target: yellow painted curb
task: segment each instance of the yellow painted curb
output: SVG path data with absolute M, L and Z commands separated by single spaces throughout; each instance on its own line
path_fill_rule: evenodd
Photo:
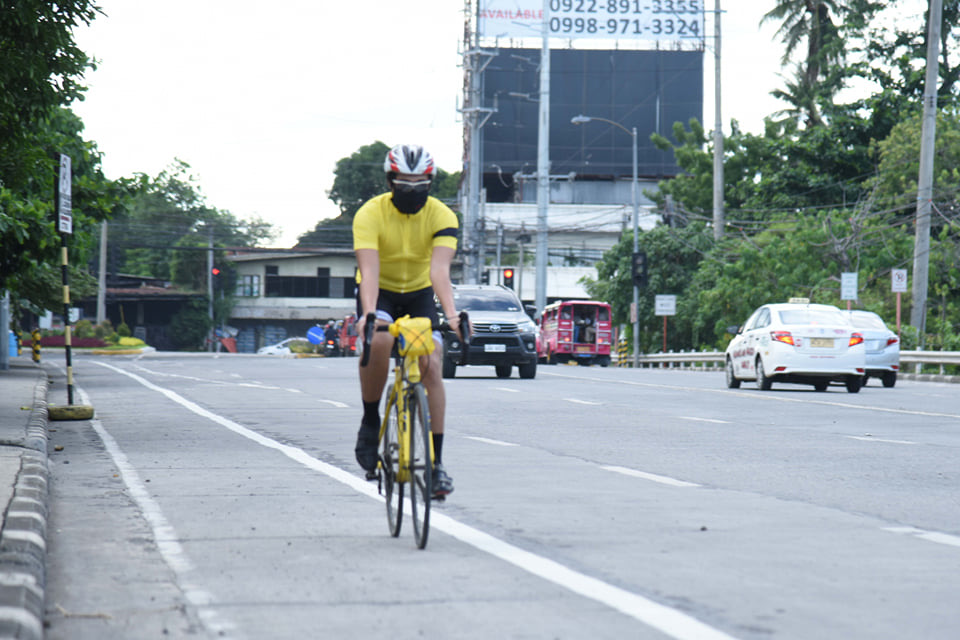
M 48 405 L 48 415 L 49 419 L 54 421 L 71 420 L 84 420 L 91 419 L 94 414 L 94 410 L 92 406 L 86 405 Z

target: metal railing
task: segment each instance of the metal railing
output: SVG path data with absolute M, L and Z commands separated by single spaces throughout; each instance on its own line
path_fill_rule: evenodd
M 640 366 L 646 368 L 673 368 L 701 370 L 722 370 L 725 358 L 724 352 L 714 351 L 675 352 L 643 354 L 638 357 Z M 932 373 L 928 367 L 935 367 L 941 376 L 945 373 L 944 366 L 949 365 L 960 365 L 960 351 L 924 351 L 912 350 L 900 352 L 901 371 L 905 373 Z M 629 361 L 621 366 L 630 366 Z

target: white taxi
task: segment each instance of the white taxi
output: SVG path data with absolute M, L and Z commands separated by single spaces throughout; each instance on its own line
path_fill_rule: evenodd
M 872 312 L 861 310 L 844 311 L 851 323 L 863 334 L 866 354 L 866 372 L 863 379 L 864 386 L 870 377 L 875 377 L 880 379 L 884 387 L 894 387 L 896 383 L 900 357 L 900 340 L 897 334 L 888 328 L 880 316 Z
M 860 390 L 865 372 L 865 354 L 864 337 L 837 307 L 821 304 L 811 304 L 803 298 L 789 302 L 763 305 L 754 312 L 743 326 L 738 328 L 725 353 L 726 384 L 728 388 L 738 388 L 743 380 L 755 380 L 759 390 L 769 390 L 774 382 L 810 384 L 818 391 L 825 391 L 833 380 L 844 382 L 849 393 L 856 393 Z

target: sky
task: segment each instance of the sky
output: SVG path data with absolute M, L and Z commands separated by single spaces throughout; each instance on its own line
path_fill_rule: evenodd
M 86 77 L 87 97 L 73 107 L 85 124 L 84 137 L 97 143 L 107 178 L 115 179 L 141 173 L 154 177 L 178 159 L 188 163 L 207 204 L 241 218 L 260 217 L 281 231 L 273 246 L 290 247 L 320 219 L 335 217 L 340 211 L 327 196 L 338 160 L 377 140 L 392 145 L 406 141 L 425 145 L 446 172 L 461 170 L 463 129 L 461 120 L 463 1 L 453 0 L 335 2 L 311 0 L 279 0 L 270 3 L 236 0 L 96 0 L 106 14 L 74 33 L 79 47 L 99 63 Z M 723 0 L 721 24 L 722 117 L 726 134 L 732 118 L 747 132 L 762 133 L 763 119 L 784 106 L 768 94 L 782 85 L 780 61 L 783 51 L 774 24 L 759 25 L 764 14 L 776 5 L 774 0 Z M 715 118 L 713 19 L 708 16 L 704 76 L 704 123 L 712 131 Z M 922 13 L 906 14 L 922 22 Z

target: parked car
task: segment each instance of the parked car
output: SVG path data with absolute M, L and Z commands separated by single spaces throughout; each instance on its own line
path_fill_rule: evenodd
M 884 386 L 890 388 L 895 386 L 899 368 L 900 346 L 900 340 L 896 333 L 889 329 L 878 314 L 862 310 L 853 310 L 845 313 L 851 322 L 864 336 L 866 360 L 866 371 L 863 377 L 863 385 L 866 385 L 870 377 L 879 378 Z
M 494 365 L 498 378 L 509 378 L 515 365 L 521 378 L 531 379 L 536 376 L 538 328 L 513 290 L 501 285 L 454 285 L 454 296 L 457 309 L 468 312 L 473 330 L 468 357 L 468 365 Z M 454 333 L 446 332 L 444 339 L 443 378 L 454 378 L 461 358 L 462 344 Z
M 849 393 L 856 393 L 860 390 L 866 370 L 864 335 L 851 324 L 842 311 L 832 305 L 810 304 L 804 298 L 794 302 L 767 304 L 756 309 L 744 325 L 738 328 L 725 353 L 726 385 L 730 388 L 738 388 L 743 380 L 755 380 L 760 390 L 769 390 L 774 382 L 810 384 L 818 391 L 825 391 L 832 381 L 842 381 Z
M 273 345 L 264 346 L 257 350 L 257 355 L 289 355 L 293 353 L 291 345 L 300 342 L 306 346 L 311 346 L 306 337 L 291 337 Z

